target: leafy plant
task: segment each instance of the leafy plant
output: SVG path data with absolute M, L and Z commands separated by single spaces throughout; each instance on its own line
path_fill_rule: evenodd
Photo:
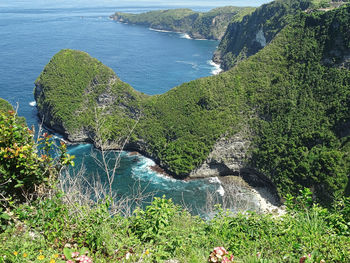
M 0 113 L 0 194 L 8 200 L 20 201 L 24 201 L 26 197 L 34 191 L 35 187 L 43 183 L 47 183 L 50 178 L 54 177 L 60 172 L 62 168 L 70 165 L 74 165 L 73 159 L 74 157 L 67 154 L 66 147 L 63 143 L 59 148 L 60 152 L 59 158 L 54 158 L 53 153 L 54 143 L 49 135 L 45 133 L 43 137 L 38 140 L 42 142 L 38 146 L 34 141 L 34 131 L 27 128 L 24 124 L 19 122 L 14 111 L 10 111 L 7 113 Z

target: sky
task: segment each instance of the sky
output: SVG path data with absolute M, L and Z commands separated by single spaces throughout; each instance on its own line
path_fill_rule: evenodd
M 63 7 L 61 8 L 74 7 L 101 7 L 144 6 L 177 6 L 182 7 L 193 6 L 214 6 L 212 7 L 229 5 L 236 6 L 259 6 L 263 4 L 272 1 L 270 0 L 216 0 L 218 1 L 212 0 L 0 0 L 0 8 L 56 8 Z

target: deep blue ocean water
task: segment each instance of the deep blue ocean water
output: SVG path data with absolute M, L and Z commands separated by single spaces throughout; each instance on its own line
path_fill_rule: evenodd
M 126 7 L 114 8 L 110 7 L 68 8 L 39 8 L 33 9 L 9 5 L 0 8 L 0 97 L 6 99 L 15 106 L 19 106 L 18 113 L 26 118 L 29 125 L 38 125 L 37 110 L 33 105 L 33 95 L 34 81 L 53 55 L 62 49 L 69 48 L 85 51 L 113 69 L 122 80 L 132 85 L 135 89 L 151 95 L 164 93 L 176 85 L 201 77 L 212 75 L 217 68 L 210 63 L 212 55 L 218 44 L 217 41 L 204 41 L 187 39 L 184 35 L 175 33 L 153 31 L 141 26 L 127 25 L 112 21 L 107 17 L 117 11 L 138 13 L 160 8 L 156 6 L 148 7 Z M 123 153 L 122 158 L 114 186 L 118 193 L 128 194 L 133 186 L 137 183 L 160 196 L 165 195 L 178 203 L 184 203 L 196 210 L 204 207 L 207 193 L 210 192 L 219 194 L 223 189 L 217 180 L 178 181 L 161 176 L 150 170 L 150 166 L 154 164 L 151 160 L 140 156 L 136 163 L 134 156 Z M 91 145 L 70 146 L 70 153 L 76 155 L 77 168 L 83 161 L 89 174 L 98 172 L 96 165 L 90 156 L 92 149 Z M 210 9 L 205 7 L 196 8 L 202 10 Z

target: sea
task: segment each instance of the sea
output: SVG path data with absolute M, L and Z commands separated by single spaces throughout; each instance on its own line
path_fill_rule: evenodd
M 150 95 L 161 94 L 180 84 L 202 77 L 218 74 L 221 68 L 210 60 L 219 43 L 218 41 L 200 40 L 191 39 L 185 34 L 155 31 L 147 27 L 118 23 L 108 17 L 116 11 L 138 13 L 167 8 L 189 7 L 199 11 L 206 11 L 214 7 L 217 2 L 211 1 L 176 2 L 166 1 L 151 2 L 123 1 L 95 1 L 79 1 L 74 5 L 67 1 L 12 1 L 6 0 L 0 2 L 0 97 L 6 99 L 18 110 L 18 114 L 26 118 L 28 125 L 38 127 L 39 120 L 33 94 L 34 82 L 54 54 L 65 48 L 85 51 L 114 70 L 121 80 L 130 84 L 137 90 Z M 203 214 L 208 207 L 208 200 L 224 201 L 225 191 L 220 181 L 216 178 L 186 181 L 176 180 L 155 172 L 150 168 L 156 164 L 146 157 L 121 151 L 119 164 L 113 186 L 114 191 L 120 196 L 131 196 L 137 191 L 154 196 L 164 196 L 171 199 L 176 203 L 188 207 L 193 214 Z M 91 155 L 100 153 L 89 144 L 70 145 L 69 153 L 76 156 L 73 174 L 84 166 L 86 178 L 99 176 L 105 182 L 105 175 Z M 236 1 L 238 5 L 248 4 L 256 6 L 268 1 Z M 254 209 L 257 203 L 248 197 L 248 206 Z M 234 4 L 235 0 L 228 3 Z

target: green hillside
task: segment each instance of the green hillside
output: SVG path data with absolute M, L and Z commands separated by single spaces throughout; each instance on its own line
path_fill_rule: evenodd
M 288 193 L 295 193 L 303 186 L 312 188 L 315 195 L 321 200 L 328 201 L 338 196 L 343 195 L 348 183 L 349 162 L 348 158 L 349 148 L 347 127 L 350 119 L 349 103 L 350 89 L 350 74 L 347 61 L 350 47 L 349 22 L 350 5 L 327 12 L 299 13 L 287 27 L 283 29 L 271 43 L 255 55 L 239 64 L 231 70 L 220 75 L 200 79 L 183 84 L 162 95 L 143 97 L 125 84 L 115 86 L 115 94 L 134 94 L 129 102 L 124 100 L 131 97 L 122 95 L 118 106 L 109 111 L 102 107 L 104 117 L 109 125 L 104 128 L 109 140 L 117 140 L 121 137 L 125 138 L 127 131 L 139 117 L 139 122 L 126 148 L 135 149 L 153 158 L 169 173 L 177 177 L 185 178 L 206 159 L 218 139 L 224 135 L 228 137 L 242 130 L 250 130 L 252 145 L 250 149 L 251 157 L 245 164 L 271 180 L 282 196 Z M 55 110 L 47 111 L 54 119 L 60 118 L 69 133 L 74 133 L 72 127 L 83 127 L 86 131 L 94 127 L 93 115 L 84 106 L 60 110 L 59 104 L 66 105 L 67 97 L 58 91 L 63 83 L 77 83 L 73 77 L 82 73 L 81 67 L 74 66 L 82 59 L 94 61 L 94 67 L 86 66 L 86 74 L 91 75 L 89 80 L 72 93 L 81 101 L 87 100 L 86 91 L 91 85 L 95 71 L 100 72 L 108 69 L 82 52 L 66 50 L 56 55 L 46 67 L 36 83 L 43 91 L 42 101 L 37 99 L 40 112 L 42 104 L 49 102 Z M 59 72 L 68 67 L 71 73 L 67 79 L 61 77 L 61 73 L 55 78 L 50 77 L 49 72 Z M 80 53 L 80 60 L 63 60 L 68 53 L 70 57 Z M 99 101 L 95 95 L 91 101 Z
M 263 48 L 287 25 L 293 21 L 294 16 L 300 12 L 312 12 L 322 8 L 330 9 L 335 8 L 343 4 L 348 1 L 314 0 L 276 0 L 270 3 L 265 4 L 258 8 L 256 10 L 239 21 L 232 21 L 229 25 L 225 34 L 213 58 L 215 62 L 220 63 L 223 70 L 228 70 L 244 59 L 256 53 Z
M 242 21 L 235 21 L 230 24 L 214 56 L 216 62 L 220 62 L 223 69 L 227 70 L 235 65 L 242 60 L 256 53 L 270 42 L 282 28 L 292 21 L 294 15 L 301 11 L 306 9 L 311 5 L 311 1 L 306 0 L 302 1 L 288 0 L 278 0 L 267 4 L 263 5 L 255 10 L 252 14 L 244 17 Z
M 231 21 L 239 21 L 246 15 L 254 11 L 256 8 L 246 7 L 236 7 L 228 6 L 226 7 L 222 7 L 216 8 L 207 12 L 196 12 L 190 9 L 176 9 L 152 11 L 144 13 L 138 14 L 123 13 L 117 12 L 110 17 L 113 19 L 122 22 L 147 26 L 154 29 L 163 30 L 186 33 L 194 38 L 217 39 L 221 39 L 225 32 L 228 25 Z
M 104 120 L 104 129 L 108 129 L 108 138 L 116 138 L 126 126 L 122 123 L 127 119 L 128 123 L 132 122 L 129 117 L 138 113 L 138 101 L 142 98 L 146 96 L 134 90 L 127 84 L 121 81 L 110 68 L 106 67 L 102 63 L 83 52 L 68 50 L 63 50 L 54 56 L 36 81 L 35 97 L 40 116 L 44 119 L 46 124 L 62 132 L 68 131 L 68 133 L 81 132 L 86 126 L 90 130 L 92 137 L 96 127 L 96 118 L 105 112 L 109 113 Z M 132 112 L 129 107 L 135 107 Z

